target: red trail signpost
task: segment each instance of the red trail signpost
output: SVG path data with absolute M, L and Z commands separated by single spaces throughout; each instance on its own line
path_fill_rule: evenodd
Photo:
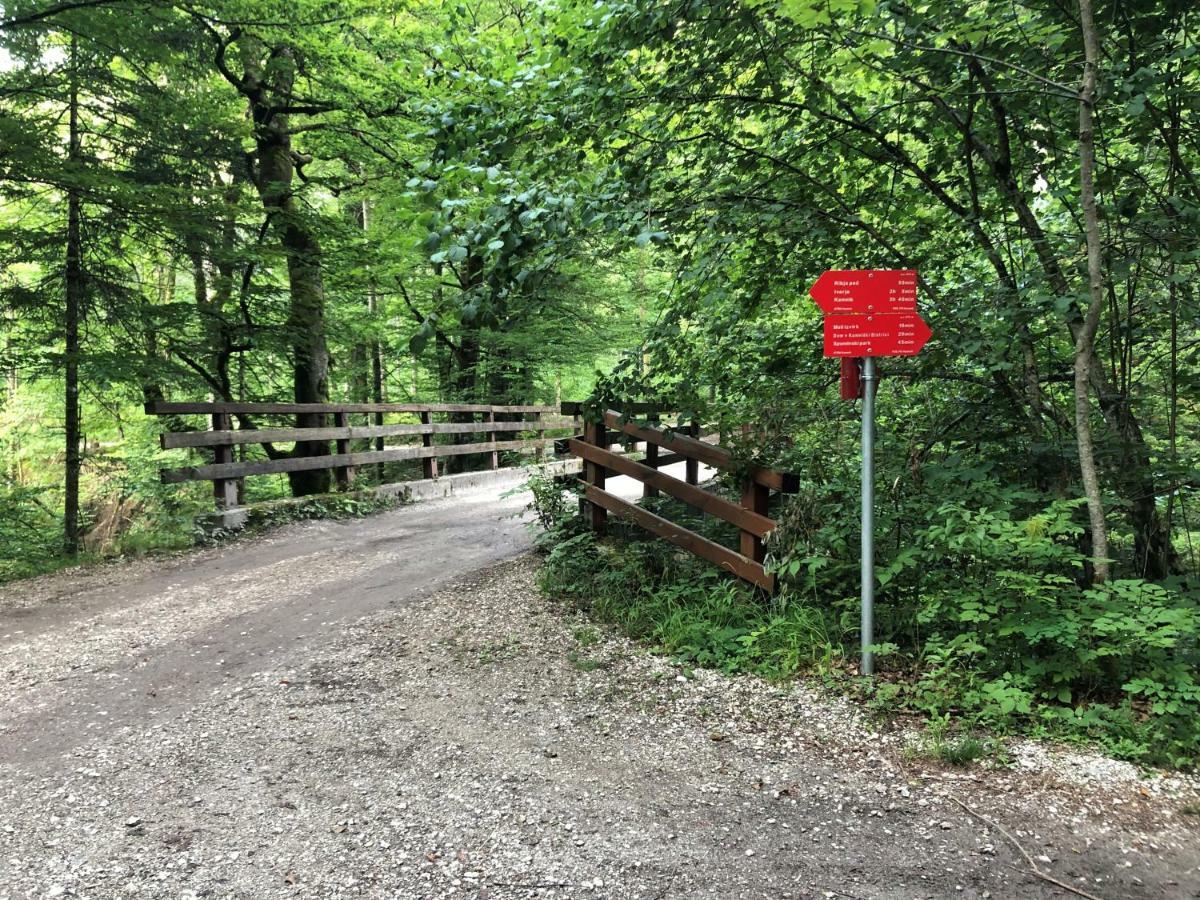
M 900 312 L 915 312 L 917 307 L 917 276 L 915 270 L 829 270 L 822 274 L 810 290 L 810 294 L 825 314 L 854 314 Z
M 827 315 L 824 319 L 824 356 L 829 357 L 853 357 L 909 356 L 918 354 L 931 336 L 930 328 L 916 312 L 856 315 Z
M 915 270 L 832 270 L 824 272 L 810 289 L 810 294 L 824 314 L 824 356 L 841 359 L 841 396 L 846 399 L 862 396 L 862 428 L 861 675 L 873 675 L 874 539 L 874 409 L 876 382 L 875 356 L 913 356 L 919 353 L 933 334 L 917 310 L 917 274 Z

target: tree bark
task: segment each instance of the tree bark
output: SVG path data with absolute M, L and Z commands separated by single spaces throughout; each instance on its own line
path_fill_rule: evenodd
M 260 41 L 246 35 L 241 41 L 244 76 L 233 81 L 248 101 L 254 128 L 256 161 L 254 182 L 287 260 L 290 306 L 286 327 L 291 337 L 293 364 L 293 395 L 295 403 L 323 403 L 328 401 L 329 355 L 326 342 L 325 309 L 321 245 L 292 194 L 295 169 L 288 114 L 295 74 L 294 50 L 285 44 L 273 47 L 263 62 L 264 48 Z M 330 474 L 327 469 L 288 473 L 293 496 L 327 492 L 330 488 Z M 296 443 L 293 457 L 329 455 L 329 442 L 309 441 Z M 327 421 L 324 414 L 305 413 L 297 416 L 297 427 L 323 427 Z
M 85 293 L 81 229 L 81 199 L 77 185 L 72 181 L 67 190 L 68 219 L 65 270 L 65 466 L 64 489 L 64 550 L 70 557 L 78 554 L 80 543 L 79 510 L 79 490 L 81 465 L 80 444 L 81 435 L 79 393 L 79 327 Z M 72 180 L 77 177 L 82 157 L 79 118 L 77 67 L 78 39 L 72 35 L 68 117 L 69 126 L 68 163 Z
M 480 355 L 481 357 L 480 330 L 476 323 L 462 323 L 458 345 L 452 349 L 453 367 L 453 399 L 459 402 L 477 402 L 478 398 Z M 467 257 L 459 274 L 459 286 L 464 295 L 482 287 L 484 266 L 482 257 L 473 253 Z M 465 471 L 478 463 L 479 454 L 450 456 L 446 461 L 447 472 Z M 450 421 L 463 423 L 473 421 L 475 413 L 451 413 Z M 472 436 L 468 434 L 457 434 L 452 437 L 455 444 L 471 443 Z
M 1085 54 L 1084 73 L 1079 93 L 1079 139 L 1081 196 L 1087 248 L 1087 267 L 1090 302 L 1075 341 L 1074 382 L 1075 427 L 1081 477 L 1088 508 L 1095 581 L 1108 581 L 1110 571 L 1107 523 L 1095 459 L 1091 425 L 1090 379 L 1094 355 L 1095 338 L 1104 304 L 1100 230 L 1094 183 L 1095 159 L 1093 110 L 1096 94 L 1099 51 L 1091 0 L 1079 0 L 1080 21 Z

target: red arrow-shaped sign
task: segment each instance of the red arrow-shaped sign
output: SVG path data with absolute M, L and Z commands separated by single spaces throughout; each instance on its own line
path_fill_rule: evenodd
M 824 319 L 824 356 L 829 357 L 853 357 L 912 356 L 919 353 L 931 336 L 931 329 L 916 312 L 866 315 L 826 315 Z
M 823 273 L 810 289 L 810 294 L 825 314 L 850 314 L 915 312 L 917 301 L 917 274 L 915 270 L 830 270 Z

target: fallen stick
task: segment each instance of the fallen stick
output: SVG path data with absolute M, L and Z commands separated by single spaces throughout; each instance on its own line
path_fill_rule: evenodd
M 1088 900 L 1103 900 L 1097 896 L 1063 881 L 1041 870 L 1031 855 L 1017 839 L 1009 831 L 999 824 L 978 812 L 953 795 L 945 795 L 969 814 L 1004 836 L 1020 853 L 1026 861 L 1032 874 L 1045 881 Z

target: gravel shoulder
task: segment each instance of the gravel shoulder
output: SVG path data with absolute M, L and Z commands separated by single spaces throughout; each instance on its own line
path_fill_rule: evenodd
M 358 523 L 304 523 L 251 546 L 113 573 L 99 588 L 54 578 L 28 583 L 18 597 L 0 595 L 0 666 L 5 674 L 0 715 L 0 897 L 330 897 L 794 897 L 1066 897 L 1069 893 L 1035 876 L 999 826 L 1028 850 L 1044 873 L 1104 899 L 1200 897 L 1200 821 L 1183 810 L 1200 799 L 1194 780 L 1150 778 L 1100 757 L 1025 745 L 1009 770 L 948 772 L 904 752 L 911 737 L 900 730 L 878 733 L 851 705 L 803 684 L 780 686 L 698 670 L 693 676 L 537 593 L 535 558 L 526 554 L 512 510 L 477 509 L 491 547 L 464 578 L 449 574 L 460 547 L 424 546 L 420 560 L 399 548 L 419 506 Z

